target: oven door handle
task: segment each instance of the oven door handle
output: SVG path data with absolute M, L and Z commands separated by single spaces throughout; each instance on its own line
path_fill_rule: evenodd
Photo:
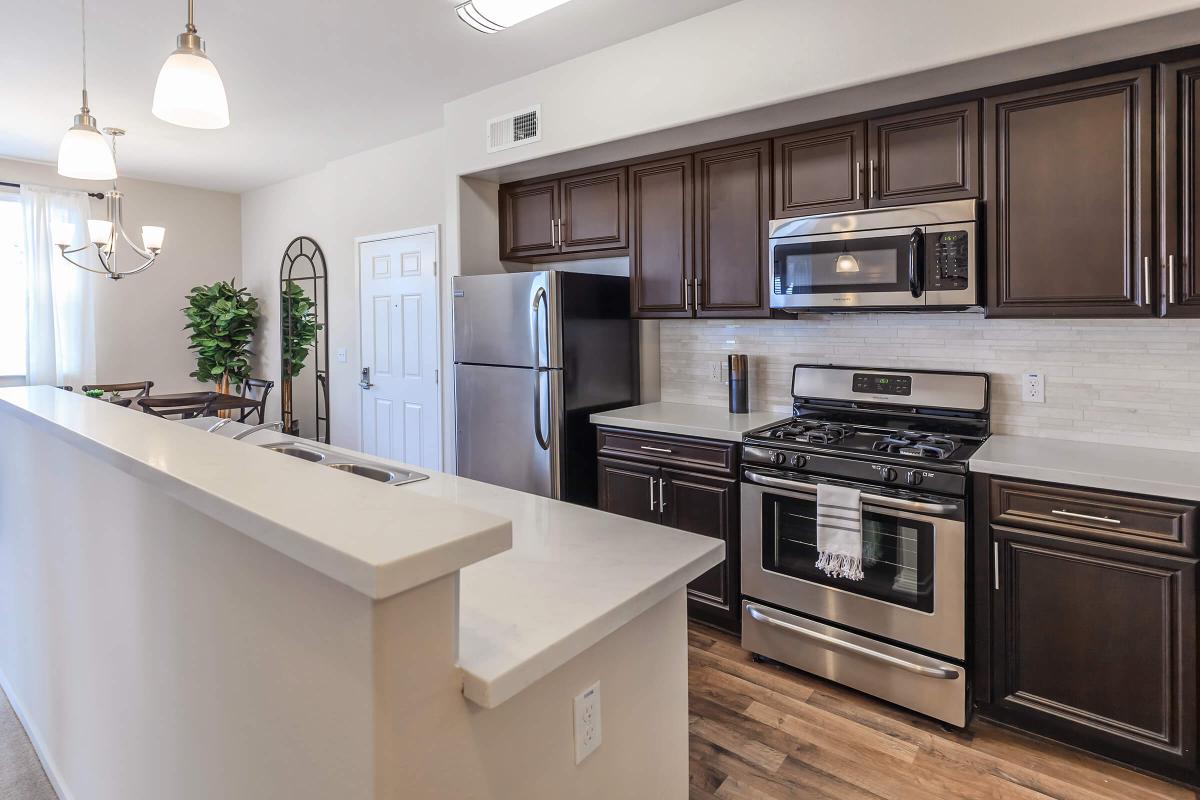
M 863 503 L 881 507 L 930 514 L 946 515 L 958 511 L 958 505 L 946 504 L 928 503 L 867 493 L 863 492 L 860 497 Z M 744 478 L 751 483 L 816 496 L 817 486 L 770 476 L 747 469 Z
M 777 619 L 764 613 L 753 604 L 747 604 L 746 611 L 755 621 L 793 633 L 816 642 L 823 648 L 848 653 L 884 663 L 925 677 L 949 680 L 958 679 L 958 671 L 949 668 L 920 665 L 888 654 L 875 651 L 852 642 L 842 640 Z

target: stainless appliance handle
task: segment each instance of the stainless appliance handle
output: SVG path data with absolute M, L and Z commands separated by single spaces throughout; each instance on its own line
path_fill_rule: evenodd
M 534 427 L 535 437 L 540 447 L 544 450 L 549 450 L 549 442 L 542 428 L 542 376 L 544 371 L 540 361 L 540 346 L 541 310 L 542 304 L 546 299 L 546 292 L 544 288 L 539 286 L 535 292 L 531 305 L 531 338 L 534 348 L 534 363 L 533 376 L 535 384 L 534 391 Z M 547 328 L 547 351 L 549 351 L 548 334 Z
M 648 481 L 649 485 L 649 507 L 651 511 L 656 511 L 655 492 L 655 480 L 652 476 Z
M 1143 290 L 1146 305 L 1152 305 L 1151 292 L 1151 260 L 1149 256 L 1145 256 L 1143 260 L 1143 274 L 1144 286 Z
M 1051 513 L 1055 515 L 1090 521 L 1099 522 L 1112 525 L 1121 525 L 1121 519 L 1105 516 L 1098 516 L 1069 511 L 1064 509 L 1051 509 Z
M 535 437 L 540 447 L 544 450 L 549 450 L 549 442 L 542 428 L 542 376 L 548 374 L 547 370 L 536 369 L 532 371 L 535 384 L 534 391 L 534 427 Z
M 924 231 L 919 227 L 913 229 L 909 237 L 908 253 L 909 286 L 912 297 L 919 298 L 924 292 L 925 267 L 924 262 Z
M 646 446 L 644 445 L 639 448 L 643 450 L 649 451 L 668 454 L 673 453 L 673 450 L 669 448 L 665 448 L 650 446 Z
M 861 185 L 862 181 L 862 166 L 860 161 L 856 161 L 855 166 L 855 199 L 859 201 L 862 197 Z
M 665 495 L 665 481 L 662 477 L 658 479 L 659 487 L 659 510 L 664 512 L 666 508 Z
M 949 514 L 958 510 L 957 505 L 928 503 L 884 496 L 863 492 L 861 496 L 862 503 L 882 507 L 931 514 Z M 752 470 L 745 470 L 745 479 L 752 483 L 816 496 L 817 491 L 816 485 L 769 476 Z
M 993 539 L 993 568 L 994 588 L 995 592 L 1000 590 L 1000 567 L 999 542 Z
M 958 679 L 958 672 L 948 668 L 927 666 L 911 662 L 888 654 L 875 651 L 852 642 L 840 640 L 822 633 L 803 628 L 765 614 L 757 607 L 749 603 L 746 608 L 748 613 L 755 621 L 796 634 L 816 642 L 823 648 L 852 654 L 887 664 L 925 677 L 949 680 Z
M 370 367 L 363 367 L 361 370 L 361 378 L 359 384 L 362 389 L 367 390 L 371 388 L 373 384 L 370 380 Z
M 1175 265 L 1175 257 L 1171 253 L 1168 257 L 1168 301 L 1171 305 L 1176 303 L 1176 288 Z

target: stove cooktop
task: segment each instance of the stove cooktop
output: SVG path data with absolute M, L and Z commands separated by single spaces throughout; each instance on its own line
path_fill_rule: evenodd
M 838 419 L 823 419 L 819 417 L 798 417 L 747 434 L 746 441 L 762 443 L 775 447 L 805 449 L 810 446 L 825 450 L 836 450 L 869 458 L 880 456 L 898 456 L 925 461 L 960 463 L 967 461 L 982 442 L 982 438 L 938 429 L 924 431 L 907 428 L 881 427 L 863 423 L 857 424 Z

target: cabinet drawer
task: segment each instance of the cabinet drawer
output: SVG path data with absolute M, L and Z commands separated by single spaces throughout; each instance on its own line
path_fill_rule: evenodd
M 737 444 L 704 439 L 657 434 L 622 429 L 599 427 L 598 432 L 598 455 L 650 462 L 727 475 L 734 475 L 737 465 Z
M 1041 484 L 991 479 L 991 521 L 1063 534 L 1180 554 L 1194 554 L 1196 545 L 1197 507 L 1192 504 Z

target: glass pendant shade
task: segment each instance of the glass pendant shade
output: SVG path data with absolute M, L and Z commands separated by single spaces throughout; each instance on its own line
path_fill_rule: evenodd
M 68 222 L 57 221 L 52 223 L 52 232 L 53 242 L 56 246 L 63 247 L 68 247 L 74 242 L 75 236 L 75 224 Z
M 155 89 L 152 108 L 153 114 L 164 121 L 184 127 L 203 129 L 217 129 L 229 126 L 228 105 L 224 87 L 216 67 L 203 51 L 203 43 L 197 35 L 184 33 L 180 37 L 179 48 L 169 56 L 160 70 Z
M 113 229 L 113 222 L 105 220 L 95 220 L 89 219 L 87 223 L 91 242 L 99 246 L 107 245 L 111 240 Z
M 843 253 L 836 258 L 835 267 L 836 273 L 856 273 L 860 271 L 860 267 L 857 259 L 852 255 L 847 253 Z
M 485 33 L 495 33 L 567 2 L 569 0 L 469 0 L 457 6 L 458 16 L 471 27 Z
M 58 173 L 64 177 L 88 180 L 114 180 L 117 175 L 114 157 L 108 144 L 89 116 L 77 114 L 75 125 L 68 130 L 61 141 L 58 156 Z
M 165 228 L 160 226 L 142 226 L 142 232 L 143 248 L 149 251 L 156 252 L 161 250 L 165 236 Z

